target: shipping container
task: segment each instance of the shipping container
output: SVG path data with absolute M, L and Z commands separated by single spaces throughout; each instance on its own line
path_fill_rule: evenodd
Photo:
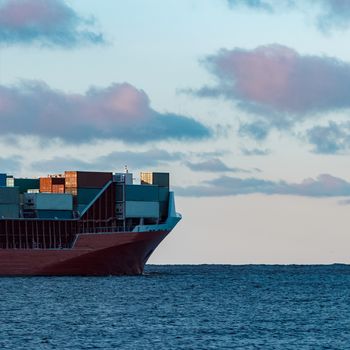
M 40 187 L 40 181 L 39 179 L 31 178 L 14 178 L 13 180 L 14 186 L 19 188 L 19 192 L 22 193 L 24 193 L 28 191 L 28 189 L 39 189 Z M 11 180 L 8 181 L 11 182 Z
M 99 172 L 77 171 L 65 171 L 65 188 L 100 188 L 104 187 L 107 183 L 113 179 L 113 174 L 110 172 Z
M 133 183 L 133 174 L 131 173 L 115 173 L 113 176 L 113 181 L 119 183 L 124 183 L 128 185 L 132 185 Z
M 48 177 L 42 177 L 38 180 L 40 180 L 40 192 L 45 193 L 45 192 L 50 193 L 52 190 L 52 186 L 51 179 Z
M 3 173 L 0 173 L 0 187 L 2 187 L 6 186 L 6 184 L 7 174 Z
M 128 201 L 147 201 L 149 202 L 158 201 L 158 186 L 146 185 L 126 185 L 125 188 L 125 200 Z
M 65 185 L 63 184 L 53 184 L 52 187 L 52 193 L 65 193 Z
M 134 201 L 129 201 L 125 202 L 125 217 L 128 218 L 158 218 L 159 216 L 159 202 Z
M 19 188 L 17 187 L 0 187 L 0 204 L 19 204 L 20 199 L 19 192 Z
M 37 218 L 48 219 L 72 219 L 73 215 L 72 216 L 72 211 L 66 210 L 37 210 Z
M 73 200 L 70 194 L 46 193 L 24 193 L 24 209 L 47 210 L 68 210 L 68 211 L 73 209 Z
M 29 189 L 28 188 L 27 193 L 40 193 L 40 190 L 38 189 Z
M 55 176 L 41 177 L 40 180 L 40 192 L 50 192 L 48 193 L 54 192 L 55 187 L 56 191 L 58 187 L 60 192 L 55 192 L 55 193 L 64 193 L 64 189 L 65 179 L 62 175 L 57 175 Z M 62 188 L 63 188 L 63 192 L 62 192 Z
M 9 187 L 14 187 L 14 177 L 10 175 L 10 176 L 8 175 L 6 179 L 6 186 Z
M 16 204 L 0 204 L 0 218 L 19 218 L 19 211 L 20 207 L 18 203 Z
M 141 184 L 158 185 L 156 186 L 165 187 L 169 187 L 169 173 L 157 172 L 141 172 L 140 174 Z

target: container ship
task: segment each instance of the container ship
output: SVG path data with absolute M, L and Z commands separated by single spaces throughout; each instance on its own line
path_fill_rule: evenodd
M 181 215 L 176 212 L 173 192 L 169 190 L 169 174 L 157 172 L 141 172 L 139 184 L 134 183 L 132 173 L 93 172 L 81 171 L 67 171 L 63 173 L 37 178 L 18 178 L 5 174 L 0 174 L 0 276 L 38 276 L 83 275 L 87 276 L 126 275 L 142 275 L 145 264 L 155 249 L 181 219 Z

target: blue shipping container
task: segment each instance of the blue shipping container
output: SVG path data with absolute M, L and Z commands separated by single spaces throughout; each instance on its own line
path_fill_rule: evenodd
M 3 173 L 0 173 L 0 187 L 6 186 L 6 182 L 7 174 Z
M 128 201 L 141 201 L 154 202 L 159 200 L 158 186 L 150 185 L 126 185 L 125 188 L 125 200 Z

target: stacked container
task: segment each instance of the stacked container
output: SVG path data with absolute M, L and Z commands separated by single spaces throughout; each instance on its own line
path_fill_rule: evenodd
M 159 199 L 158 186 L 148 185 L 125 185 L 125 218 L 159 218 Z M 120 194 L 117 189 L 117 200 L 120 199 Z
M 30 210 L 35 211 L 37 218 L 55 218 L 68 219 L 72 218 L 73 202 L 72 196 L 69 194 L 47 193 L 24 193 L 24 203 L 23 207 L 24 211 Z
M 159 189 L 159 217 L 163 219 L 167 217 L 168 211 L 169 189 L 169 183 L 170 185 L 169 177 L 169 173 L 157 172 L 141 172 L 140 176 L 141 180 L 141 184 L 146 185 L 157 185 Z
M 79 212 L 85 209 L 85 208 L 97 195 L 106 184 L 114 178 L 111 172 L 96 172 L 74 171 L 65 171 L 65 193 L 73 194 L 74 200 L 74 204 Z
M 123 183 L 127 185 L 129 185 L 133 184 L 133 174 L 131 173 L 115 173 L 113 176 L 113 181 L 117 183 Z
M 40 192 L 43 193 L 65 193 L 65 178 L 62 176 L 56 176 L 40 177 Z
M 19 189 L 19 193 L 22 194 L 26 192 L 30 189 L 39 189 L 40 187 L 40 183 L 39 179 L 35 178 L 15 178 L 11 176 L 8 176 L 6 180 L 7 186 L 10 187 L 18 187 Z
M 141 180 L 141 184 L 157 185 L 160 187 L 168 187 L 169 189 L 169 173 L 161 172 L 141 172 L 140 175 Z
M 19 200 L 19 188 L 17 187 L 0 187 L 0 218 L 18 218 L 19 216 L 19 211 L 20 207 Z

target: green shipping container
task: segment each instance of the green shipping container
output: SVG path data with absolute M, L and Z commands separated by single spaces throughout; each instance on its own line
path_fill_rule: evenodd
M 19 192 L 22 193 L 24 193 L 28 191 L 28 189 L 39 189 L 40 187 L 40 181 L 39 179 L 15 178 L 14 181 L 14 186 L 19 188 Z
M 158 186 L 150 185 L 126 185 L 125 188 L 125 200 L 128 201 L 139 201 L 154 202 L 159 200 Z

